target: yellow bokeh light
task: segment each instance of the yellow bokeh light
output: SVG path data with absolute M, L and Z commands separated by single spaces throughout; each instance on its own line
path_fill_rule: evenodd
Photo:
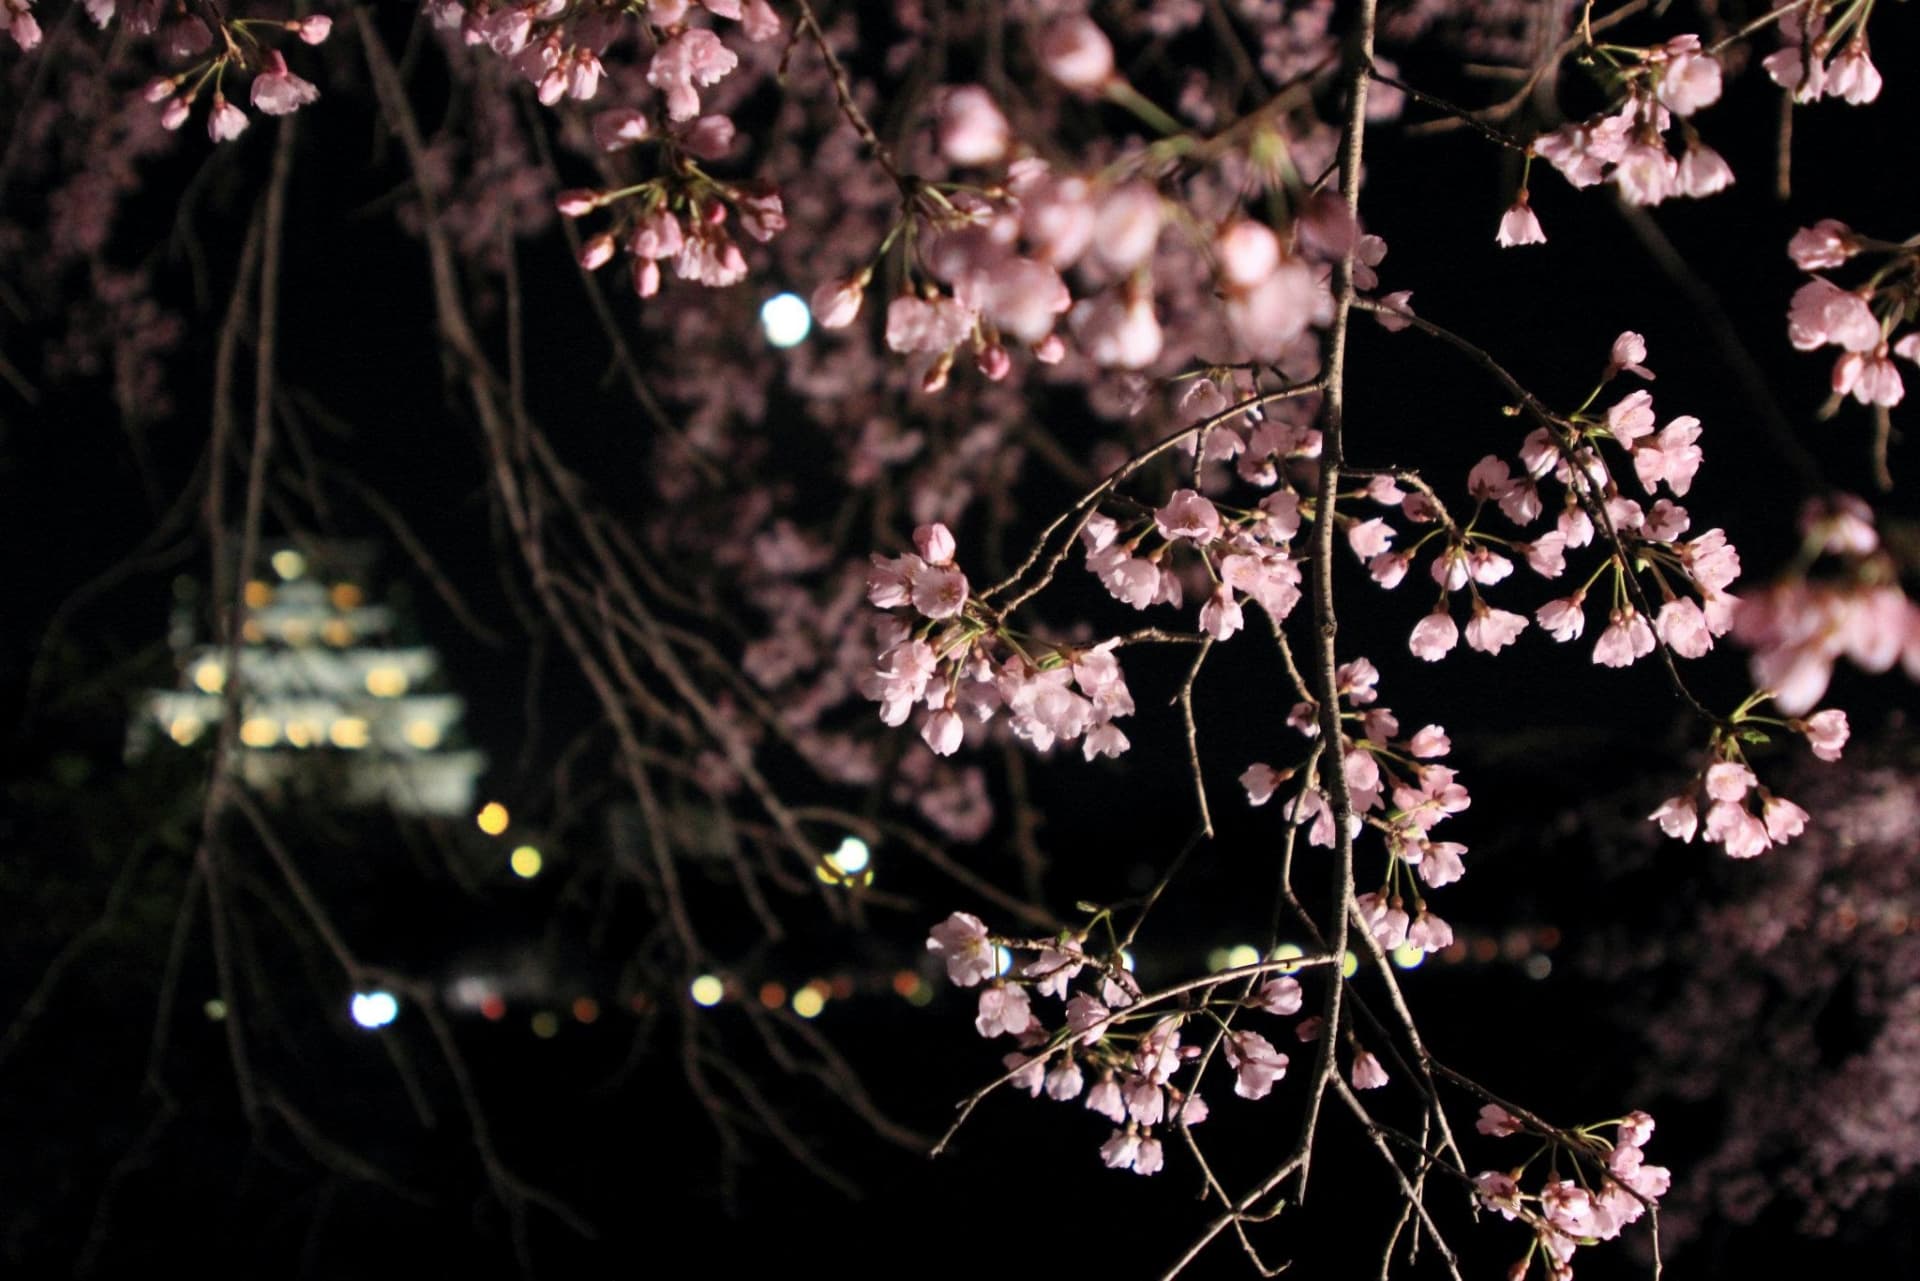
M 196 741 L 204 731 L 205 725 L 198 717 L 182 716 L 173 720 L 169 726 L 169 736 L 179 745 L 186 746 Z
M 324 643 L 337 648 L 344 648 L 350 646 L 354 640 L 353 628 L 344 619 L 328 619 L 322 626 L 321 635 Z
M 280 735 L 280 727 L 274 720 L 264 717 L 249 717 L 242 723 L 239 733 L 240 739 L 246 746 L 254 748 L 268 748 L 278 742 Z
M 689 989 L 691 997 L 696 1004 L 705 1007 L 715 1006 L 723 997 L 725 990 L 723 981 L 717 976 L 710 974 L 703 974 L 693 980 Z
M 293 580 L 302 577 L 306 570 L 306 559 L 300 552 L 292 549 L 282 549 L 272 554 L 270 562 L 275 572 L 284 580 Z
M 1227 952 L 1228 967 L 1235 968 L 1250 966 L 1260 963 L 1260 953 L 1258 949 L 1246 944 L 1232 946 Z
M 265 642 L 265 633 L 260 623 L 253 619 L 247 619 L 242 626 L 242 637 L 247 643 L 256 645 Z
M 203 692 L 210 694 L 222 693 L 225 683 L 225 671 L 223 666 L 216 662 L 207 661 L 197 665 L 192 674 L 192 679 L 195 686 Z
M 808 986 L 796 991 L 792 999 L 792 1008 L 799 1017 L 806 1019 L 814 1019 L 823 1011 L 825 1004 L 825 996 L 816 987 Z
M 313 745 L 317 735 L 313 726 L 303 721 L 289 721 L 285 727 L 285 736 L 288 743 L 295 748 L 305 748 Z
M 1357 972 L 1359 961 L 1357 956 L 1353 951 L 1349 950 L 1343 953 L 1341 971 L 1343 977 L 1350 978 Z
M 476 816 L 476 823 L 483 832 L 490 836 L 498 836 L 506 830 L 510 822 L 510 816 L 506 807 L 498 801 L 490 801 L 484 805 Z
M 1403 970 L 1411 970 L 1420 967 L 1426 959 L 1426 951 L 1415 944 L 1403 943 L 1389 952 L 1394 965 Z
M 540 1011 L 532 1016 L 531 1029 L 536 1037 L 543 1039 L 550 1039 L 556 1035 L 560 1025 L 558 1016 L 551 1011 Z
M 365 686 L 369 693 L 377 697 L 388 698 L 397 697 L 405 693 L 409 683 L 405 672 L 396 666 L 381 665 L 370 668 L 365 677 Z
M 267 583 L 260 580 L 251 580 L 245 585 L 243 596 L 245 604 L 251 608 L 263 608 L 272 602 L 274 593 L 273 588 Z
M 310 622 L 298 619 L 288 619 L 283 624 L 281 630 L 283 640 L 290 645 L 304 647 L 312 642 L 314 634 Z
M 343 717 L 333 722 L 329 734 L 330 739 L 335 746 L 345 749 L 356 750 L 366 747 L 369 741 L 369 725 L 364 719 L 357 717 Z
M 1302 957 L 1306 954 L 1299 945 L 1291 943 L 1283 943 L 1273 948 L 1269 954 L 1269 959 L 1276 961 L 1291 961 Z M 1281 968 L 1280 973 L 1287 974 L 1296 973 L 1300 967 L 1296 966 L 1288 966 Z
M 424 750 L 434 748 L 440 743 L 442 735 L 438 726 L 431 721 L 415 720 L 407 723 L 403 731 L 403 735 L 407 743 L 416 748 Z
M 532 879 L 541 872 L 543 865 L 543 857 L 538 849 L 531 845 L 521 845 L 512 851 L 509 861 L 510 867 L 514 874 L 524 879 Z
M 334 585 L 329 592 L 330 601 L 335 608 L 344 611 L 358 608 L 364 600 L 363 592 L 357 585 L 349 582 L 342 582 Z

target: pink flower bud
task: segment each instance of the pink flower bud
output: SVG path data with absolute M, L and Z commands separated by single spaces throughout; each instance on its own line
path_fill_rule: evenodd
M 628 108 L 617 108 L 598 113 L 592 120 L 591 128 L 596 145 L 604 151 L 615 151 L 648 138 L 651 129 L 648 120 L 641 112 Z
M 633 282 L 636 294 L 642 298 L 649 298 L 658 293 L 661 282 L 661 274 L 658 261 L 650 258 L 635 259 L 633 266 Z
M 1005 156 L 1009 135 L 1008 122 L 986 90 L 978 85 L 963 85 L 948 90 L 941 101 L 936 132 L 941 153 L 950 163 L 960 166 L 975 167 L 995 164 Z
M 171 99 L 161 113 L 161 122 L 164 128 L 170 130 L 177 130 L 184 124 L 190 113 L 191 101 L 183 97 Z
M 319 45 L 327 39 L 331 32 L 332 18 L 322 15 L 313 15 L 297 23 L 289 24 L 289 29 L 295 31 L 300 39 L 308 45 Z
M 1114 71 L 1114 54 L 1110 41 L 1095 23 L 1083 16 L 1062 18 L 1052 23 L 1042 35 L 1039 46 L 1040 59 L 1047 73 L 1068 89 L 1088 93 L 1097 92 L 1113 79 Z
M 1267 279 L 1278 267 L 1280 256 L 1280 245 L 1274 233 L 1263 224 L 1249 220 L 1237 220 L 1220 229 L 1213 246 L 1223 280 L 1230 288 L 1249 289 Z
M 583 269 L 590 271 L 596 270 L 611 260 L 616 251 L 616 245 L 613 235 L 604 232 L 586 241 L 581 251 L 579 261 Z
M 149 103 L 160 103 L 172 97 L 177 83 L 169 77 L 159 77 L 150 82 L 143 91 L 143 99 Z
M 991 343 L 977 349 L 975 360 L 976 366 L 989 381 L 998 382 L 1005 378 L 1011 369 L 1011 359 L 1005 347 L 998 343 Z
M 600 193 L 590 189 L 570 189 L 559 193 L 554 204 L 559 213 L 569 218 L 578 218 L 598 208 L 601 202 Z
M 227 101 L 222 93 L 216 91 L 208 122 L 209 137 L 216 143 L 236 138 L 249 126 L 249 120 L 243 110 Z

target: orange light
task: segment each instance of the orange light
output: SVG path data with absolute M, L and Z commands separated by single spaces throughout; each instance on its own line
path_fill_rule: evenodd
M 921 985 L 921 980 L 916 973 L 906 970 L 902 970 L 895 973 L 892 979 L 892 988 L 896 994 L 904 998 L 912 997 Z
M 483 1017 L 489 1021 L 496 1022 L 503 1018 L 506 1012 L 506 1005 L 503 998 L 499 994 L 490 993 L 482 999 L 479 1009 Z
M 273 589 L 268 583 L 258 580 L 251 580 L 245 585 L 243 596 L 245 604 L 250 608 L 262 608 L 270 604 L 273 598 Z
M 598 1019 L 600 1012 L 599 1002 L 588 996 L 579 996 L 572 1004 L 573 1017 L 582 1024 L 591 1024 Z
M 769 1009 L 775 1009 L 785 1004 L 787 997 L 787 992 L 783 985 L 777 982 L 769 981 L 761 986 L 758 993 L 758 999 L 763 1006 Z
M 342 582 L 334 585 L 329 592 L 331 603 L 336 609 L 344 611 L 357 608 L 362 604 L 364 597 L 362 590 L 353 583 Z

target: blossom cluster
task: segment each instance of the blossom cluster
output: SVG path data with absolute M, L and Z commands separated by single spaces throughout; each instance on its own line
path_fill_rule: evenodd
M 1535 1234 L 1527 1253 L 1508 1270 L 1511 1281 L 1521 1281 L 1537 1254 L 1552 1281 L 1571 1281 L 1571 1259 L 1578 1247 L 1618 1237 L 1623 1228 L 1639 1220 L 1669 1190 L 1672 1175 L 1667 1168 L 1646 1163 L 1643 1150 L 1656 1125 L 1652 1117 L 1641 1110 L 1566 1134 L 1538 1131 L 1495 1102 L 1483 1107 L 1475 1127 L 1482 1134 L 1501 1138 L 1528 1132 L 1543 1141 L 1531 1157 L 1508 1170 L 1487 1170 L 1473 1177 L 1476 1199 L 1508 1221 L 1523 1220 Z M 1550 1157 L 1542 1179 L 1533 1191 L 1522 1188 L 1527 1169 L 1544 1153 Z M 1615 1133 L 1610 1141 L 1599 1132 L 1610 1127 Z M 1574 1168 L 1561 1170 L 1563 1155 Z
M 143 93 L 148 102 L 161 105 L 160 124 L 172 131 L 187 122 L 200 95 L 212 84 L 207 129 L 213 142 L 231 141 L 245 131 L 251 122 L 243 109 L 225 96 L 223 86 L 227 76 L 251 73 L 250 101 L 257 110 L 269 115 L 287 115 L 319 99 L 319 88 L 291 71 L 281 51 L 263 43 L 269 32 L 290 33 L 308 45 L 320 45 L 330 36 L 332 19 L 320 14 L 297 20 L 203 18 L 185 10 L 156 32 L 140 9 L 126 16 L 126 26 L 136 34 L 152 33 L 162 54 L 170 61 L 188 62 L 186 69 L 151 80 Z M 111 3 L 88 7 L 96 21 L 104 25 L 112 11 Z
M 1734 616 L 1734 637 L 1749 649 L 1752 677 L 1786 716 L 1797 717 L 1809 712 L 1826 692 L 1835 661 L 1844 656 L 1864 672 L 1881 673 L 1900 663 L 1910 677 L 1920 681 L 1920 607 L 1902 591 L 1897 563 L 1883 547 L 1869 508 L 1856 497 L 1842 495 L 1808 503 L 1801 516 L 1802 550 L 1795 563 L 1772 584 L 1743 596 Z
M 1901 402 L 1905 387 L 1893 355 L 1920 366 L 1920 328 L 1896 335 L 1897 326 L 1910 319 L 1920 295 L 1920 247 L 1878 241 L 1859 234 L 1838 220 L 1824 219 L 1795 233 L 1786 250 L 1796 266 L 1811 277 L 1793 296 L 1788 313 L 1788 338 L 1796 349 L 1810 352 L 1830 345 L 1840 350 L 1830 381 L 1836 397 L 1850 395 L 1860 403 L 1889 407 Z M 1872 271 L 1858 288 L 1843 289 L 1818 273 L 1859 261 Z
M 1452 768 L 1435 763 L 1453 750 L 1444 728 L 1430 724 L 1402 738 L 1398 719 L 1388 707 L 1377 705 L 1379 671 L 1362 657 L 1337 669 L 1336 688 L 1348 707 L 1341 712 L 1342 724 L 1354 723 L 1358 736 L 1341 735 L 1340 762 L 1351 804 L 1352 835 L 1368 825 L 1380 832 L 1390 857 L 1379 889 L 1358 895 L 1359 906 L 1373 936 L 1384 950 L 1412 946 L 1426 952 L 1440 951 L 1454 941 L 1447 921 L 1430 912 L 1418 885 L 1439 889 L 1464 875 L 1464 843 L 1433 839 L 1433 830 L 1441 821 L 1468 808 L 1472 799 Z M 1332 799 L 1311 774 L 1285 807 L 1292 824 L 1306 827 L 1309 843 L 1327 848 L 1335 843 Z M 1251 806 L 1264 806 L 1296 773 L 1256 761 L 1239 776 Z M 1319 733 L 1318 709 L 1308 701 L 1294 706 L 1288 723 L 1311 738 Z
M 957 911 L 932 929 L 926 948 L 944 962 L 950 981 L 961 987 L 981 987 L 975 1024 L 982 1037 L 1014 1036 L 1021 1048 L 1004 1056 L 1009 1085 L 1064 1102 L 1084 1097 L 1084 1106 L 1117 1126 L 1099 1150 L 1105 1165 L 1149 1176 L 1164 1167 L 1163 1135 L 1173 1126 L 1201 1124 L 1211 1111 L 1196 1087 L 1210 1053 L 1192 1034 L 1200 1016 L 1188 1010 L 1162 1014 L 1135 981 L 1121 954 L 1101 955 L 1089 950 L 1084 931 L 1038 942 L 994 939 L 980 918 Z M 1235 985 L 1244 995 L 1208 996 L 1203 1006 L 1218 1030 L 1218 1048 L 1234 1077 L 1234 1095 L 1249 1100 L 1265 1099 L 1286 1075 L 1291 1060 L 1263 1033 L 1232 1026 L 1232 1015 L 1243 1010 L 1287 1018 L 1300 1013 L 1304 996 L 1298 979 L 1265 965 L 1221 972 L 1220 986 Z M 1387 1081 L 1375 1058 L 1356 1047 L 1351 1073 L 1355 1088 L 1372 1088 Z M 1031 993 L 1062 1002 L 1061 1016 L 1052 1029 L 1036 1014 Z M 1297 1039 L 1308 1042 L 1319 1035 L 1317 1019 L 1302 1019 L 1296 1028 Z M 1195 1062 L 1198 1069 L 1178 1085 L 1173 1078 Z M 1013 948 L 1033 954 L 1017 965 Z
M 1085 759 L 1120 755 L 1131 745 L 1113 718 L 1131 715 L 1135 707 L 1111 641 L 1089 647 L 1058 645 L 1045 648 L 1003 626 L 995 613 L 971 596 L 966 576 L 954 563 L 955 541 L 945 525 L 933 524 L 915 530 L 916 552 L 890 558 L 874 555 L 868 581 L 868 600 L 880 609 L 908 608 L 918 624 L 897 617 L 883 630 L 879 657 L 860 682 L 860 693 L 879 704 L 885 724 L 902 725 L 921 702 L 931 711 L 922 724 L 921 737 L 937 755 L 952 755 L 964 740 L 967 720 L 984 725 L 1002 711 L 1013 734 L 1043 753 L 1058 743 L 1080 742 Z
M 1391 477 L 1375 477 L 1363 493 L 1367 500 L 1394 508 L 1411 527 L 1428 527 L 1404 550 L 1392 546 L 1398 532 L 1383 516 L 1348 524 L 1346 541 L 1381 587 L 1398 587 L 1427 543 L 1438 548 L 1427 569 L 1439 591 L 1436 606 L 1413 627 L 1408 647 L 1419 658 L 1436 662 L 1454 650 L 1463 634 L 1470 649 L 1498 655 L 1529 626 L 1526 616 L 1488 604 L 1481 591 L 1510 577 L 1517 556 L 1539 577 L 1557 580 L 1567 572 L 1567 552 L 1594 544 L 1599 513 L 1616 541 L 1576 589 L 1535 609 L 1532 621 L 1562 644 L 1586 633 L 1586 599 L 1603 574 L 1611 578 L 1608 623 L 1595 642 L 1591 660 L 1601 666 L 1624 667 L 1653 652 L 1656 638 L 1680 657 L 1700 658 L 1731 628 L 1735 599 L 1728 590 L 1740 572 L 1738 553 L 1719 528 L 1686 539 L 1692 517 L 1675 499 L 1686 496 L 1702 460 L 1699 420 L 1684 414 L 1659 427 L 1649 391 L 1637 388 L 1597 415 L 1582 410 L 1532 430 L 1521 443 L 1515 463 L 1490 454 L 1470 469 L 1466 487 L 1476 506 L 1463 526 L 1425 489 L 1408 492 Z M 1644 339 L 1629 331 L 1615 340 L 1599 387 L 1587 398 L 1589 407 L 1611 380 L 1628 371 L 1649 379 Z M 1536 524 L 1548 510 L 1541 488 L 1549 478 L 1562 488 L 1554 527 L 1527 540 L 1496 534 L 1481 526 L 1489 506 L 1520 528 Z M 1650 580 L 1662 603 L 1651 621 L 1642 616 L 1625 581 L 1631 565 Z M 1603 454 L 1603 445 L 1623 451 L 1648 502 L 1627 496 Z M 1469 600 L 1465 629 L 1455 620 L 1451 597 L 1463 590 Z
M 1722 156 L 1702 141 L 1688 118 L 1719 100 L 1722 90 L 1722 66 L 1696 35 L 1686 34 L 1649 48 L 1605 46 L 1595 63 L 1622 83 L 1625 98 L 1615 110 L 1564 125 L 1533 140 L 1527 155 L 1547 160 L 1573 187 L 1584 188 L 1609 180 L 1628 203 L 1654 206 L 1671 197 L 1704 197 L 1722 190 L 1734 180 L 1731 168 Z M 1496 240 L 1504 246 L 1542 243 L 1546 239 L 1523 186 L 1514 204 L 1502 218 Z
M 1854 4 L 1837 5 L 1831 0 L 1809 0 L 1801 5 L 1784 6 L 1778 29 L 1782 46 L 1762 60 L 1764 69 L 1776 84 L 1791 91 L 1796 102 L 1807 103 L 1827 98 L 1858 105 L 1874 102 L 1882 89 L 1882 76 L 1871 59 L 1865 24 L 1873 6 Z M 1829 27 L 1828 16 L 1838 9 L 1840 18 Z

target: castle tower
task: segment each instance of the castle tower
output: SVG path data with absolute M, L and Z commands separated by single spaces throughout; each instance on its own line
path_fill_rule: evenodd
M 164 743 L 191 746 L 218 729 L 228 680 L 238 674 L 242 715 L 233 765 L 249 787 L 266 795 L 302 792 L 348 807 L 384 805 L 414 815 L 464 815 L 472 812 L 475 784 L 486 763 L 482 753 L 455 745 L 465 700 L 444 689 L 438 653 L 430 647 L 394 644 L 394 610 L 368 597 L 374 554 L 366 545 L 306 540 L 264 547 L 264 561 L 246 580 L 237 673 L 229 673 L 226 649 L 198 636 L 192 604 L 177 609 L 170 634 L 180 676 L 175 689 L 149 691 L 130 726 L 129 754 L 136 756 Z

